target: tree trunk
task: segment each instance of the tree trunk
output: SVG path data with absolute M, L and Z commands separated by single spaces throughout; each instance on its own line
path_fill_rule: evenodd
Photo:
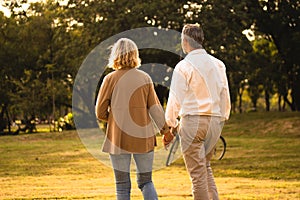
M 231 107 L 232 105 L 232 109 L 231 109 L 233 113 L 236 113 L 236 102 L 232 102 Z
M 282 95 L 280 94 L 278 94 L 278 111 L 282 111 L 281 103 Z
M 294 81 L 291 94 L 292 98 L 293 111 L 300 111 L 300 77 L 298 81 L 296 80 Z
M 269 100 L 270 96 L 269 93 L 266 89 L 265 92 L 265 97 L 266 111 L 270 111 L 270 98 Z
M 239 106 L 238 104 L 239 113 L 242 113 L 242 100 L 243 90 L 241 89 L 238 94 L 239 96 Z
M 8 111 L 8 106 L 5 107 L 5 112 L 7 119 L 8 132 L 11 133 L 11 123 Z
M 287 95 L 288 94 L 284 95 L 284 102 L 289 105 L 292 111 L 295 111 L 295 105 L 294 107 L 293 103 L 292 103 L 287 99 Z
M 1 106 L 0 119 L 0 132 L 3 132 L 5 128 L 6 124 L 4 118 L 4 109 L 5 105 L 3 105 Z
M 255 100 L 252 100 L 253 106 L 254 107 L 250 110 L 256 112 L 257 110 L 257 99 L 253 99 Z

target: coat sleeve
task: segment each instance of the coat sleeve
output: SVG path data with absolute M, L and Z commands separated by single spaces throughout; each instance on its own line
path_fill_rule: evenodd
M 162 107 L 155 91 L 153 83 L 151 82 L 149 85 L 149 92 L 147 102 L 147 107 L 150 115 L 159 130 L 160 130 L 165 126 L 166 126 L 165 122 L 164 111 Z
M 108 120 L 109 110 L 111 99 L 111 95 L 110 88 L 109 79 L 107 76 L 104 78 L 99 91 L 96 103 L 95 111 L 97 119 L 104 121 L 106 121 Z

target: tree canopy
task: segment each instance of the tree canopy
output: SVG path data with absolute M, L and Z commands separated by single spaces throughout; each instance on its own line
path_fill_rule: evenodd
M 10 10 L 10 16 L 6 16 L 0 11 L 0 90 L 1 94 L 0 103 L 0 132 L 9 125 L 9 122 L 19 118 L 40 118 L 54 120 L 63 115 L 72 107 L 72 94 L 74 78 L 81 64 L 88 53 L 102 41 L 120 32 L 140 27 L 156 27 L 180 31 L 185 23 L 200 23 L 204 30 L 205 38 L 205 50 L 224 61 L 227 68 L 227 74 L 229 78 L 233 112 L 243 112 L 242 98 L 245 91 L 251 100 L 252 106 L 256 109 L 258 100 L 263 94 L 265 102 L 265 109 L 270 111 L 270 98 L 274 96 L 278 98 L 278 110 L 289 109 L 295 111 L 300 111 L 300 63 L 298 53 L 300 49 L 299 12 L 300 2 L 296 0 L 262 0 L 248 1 L 244 0 L 236 2 L 230 1 L 210 0 L 179 1 L 171 0 L 132 1 L 122 0 L 75 0 L 63 1 L 49 0 L 45 2 L 29 3 L 25 1 L 4 1 L 3 6 Z M 170 53 L 153 50 L 148 50 L 141 53 L 142 60 L 149 63 L 154 61 L 174 67 L 180 59 Z

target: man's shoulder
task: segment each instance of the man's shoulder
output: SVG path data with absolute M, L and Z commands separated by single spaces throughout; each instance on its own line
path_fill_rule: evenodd
M 175 70 L 183 70 L 187 68 L 187 66 L 191 65 L 188 63 L 190 62 L 186 62 L 188 61 L 184 59 L 177 63 L 176 67 L 175 65 Z
M 223 61 L 216 57 L 210 54 L 207 55 L 210 57 L 211 61 L 212 60 L 216 63 L 221 67 L 225 67 L 225 65 Z

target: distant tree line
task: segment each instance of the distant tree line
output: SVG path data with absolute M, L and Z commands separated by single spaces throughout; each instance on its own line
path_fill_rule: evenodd
M 299 0 L 275 0 L 231 1 L 211 0 L 207 1 L 143 0 L 132 1 L 124 0 L 73 0 L 65 1 L 49 0 L 44 3 L 28 3 L 24 1 L 4 1 L 2 6 L 11 11 L 9 17 L 0 11 L 0 132 L 11 126 L 9 122 L 21 117 L 28 120 L 36 118 L 51 120 L 55 120 L 69 112 L 72 107 L 72 92 L 74 79 L 81 64 L 87 54 L 102 41 L 117 33 L 139 27 L 151 26 L 181 31 L 184 24 L 189 23 L 199 23 L 203 26 L 205 34 L 205 49 L 225 62 L 230 86 L 233 112 L 243 112 L 242 98 L 245 92 L 249 95 L 253 108 L 256 109 L 258 100 L 263 94 L 265 103 L 265 110 L 270 111 L 270 98 L 277 94 L 278 110 L 288 109 L 294 111 L 300 111 L 300 61 Z M 159 62 L 174 67 L 180 58 L 173 55 L 167 56 L 168 52 L 153 51 L 149 52 L 141 52 L 142 62 Z

